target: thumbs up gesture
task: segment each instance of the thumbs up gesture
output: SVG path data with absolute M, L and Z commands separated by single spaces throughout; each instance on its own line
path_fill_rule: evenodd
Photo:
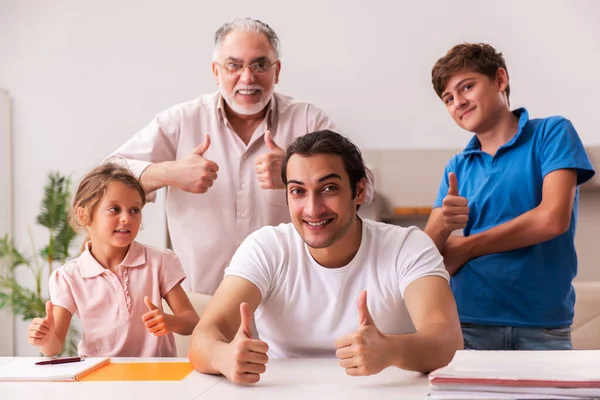
M 53 310 L 53 305 L 51 301 L 47 301 L 45 305 L 46 311 L 46 318 L 34 318 L 31 322 L 28 328 L 28 340 L 30 344 L 40 347 L 48 344 L 55 332 L 55 324 Z
M 281 176 L 281 169 L 284 157 L 285 157 L 285 151 L 276 144 L 272 139 L 270 130 L 267 130 L 264 135 L 264 140 L 269 152 L 256 158 L 255 163 L 255 170 L 260 188 L 265 189 L 280 189 L 285 188 Z
M 171 178 L 171 185 L 175 186 L 184 191 L 192 193 L 206 193 L 213 183 L 217 178 L 217 172 L 219 168 L 216 163 L 205 158 L 205 154 L 209 148 L 211 144 L 210 136 L 207 134 L 204 140 L 200 145 L 193 149 L 191 153 L 180 159 L 173 162 L 175 167 L 172 169 Z
M 252 338 L 252 313 L 247 303 L 241 303 L 240 308 L 240 313 L 241 319 L 240 326 L 232 341 L 228 344 L 224 362 L 220 372 L 224 375 L 231 381 L 237 383 L 246 384 L 257 383 L 260 379 L 260 375 L 266 371 L 268 345 L 263 341 Z
M 359 325 L 357 330 L 353 333 L 339 337 L 335 342 L 336 349 L 336 357 L 340 360 L 339 365 L 345 369 L 347 374 L 353 376 L 363 376 L 377 374 L 385 368 L 391 365 L 389 361 L 390 347 L 389 339 L 378 330 L 371 315 L 367 307 L 367 291 L 360 291 L 357 304 L 359 317 Z
M 443 200 L 442 205 L 442 214 L 444 222 L 444 225 L 447 231 L 451 232 L 458 229 L 463 229 L 468 221 L 469 211 L 467 198 L 459 196 L 457 177 L 454 172 L 450 172 L 448 177 L 449 181 L 449 187 L 447 195 Z
M 144 302 L 149 311 L 142 315 L 142 319 L 148 331 L 156 336 L 162 336 L 168 334 L 171 330 L 168 325 L 168 319 L 164 312 L 151 302 L 148 296 L 144 296 Z

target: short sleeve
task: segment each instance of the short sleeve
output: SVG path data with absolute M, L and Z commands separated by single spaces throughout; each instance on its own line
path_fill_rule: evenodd
M 64 308 L 70 312 L 73 316 L 77 311 L 76 304 L 73 295 L 72 290 L 67 278 L 66 272 L 61 268 L 60 268 L 52 272 L 49 281 L 49 289 L 50 299 L 53 304 Z
M 428 235 L 416 228 L 411 228 L 411 230 L 406 236 L 400 248 L 396 265 L 399 281 L 399 285 L 402 296 L 404 297 L 404 291 L 409 284 L 418 279 L 427 276 L 439 276 L 449 281 L 450 278 L 443 262 L 443 258 L 434 243 Z
M 225 271 L 225 276 L 237 276 L 245 279 L 254 284 L 260 290 L 263 300 L 267 297 L 273 285 L 278 265 L 282 265 L 280 259 L 282 255 L 281 244 L 273 227 L 264 227 L 250 235 L 244 240 L 235 253 L 229 265 Z
M 579 185 L 592 178 L 595 172 L 583 145 L 575 129 L 570 121 L 561 117 L 555 117 L 549 119 L 542 135 L 541 140 L 541 160 L 542 176 L 544 177 L 551 172 L 560 169 L 577 169 L 577 184 Z
M 176 254 L 172 251 L 167 249 L 162 251 L 162 262 L 159 271 L 159 284 L 161 297 L 164 298 L 176 285 L 181 283 L 186 277 L 180 260 Z

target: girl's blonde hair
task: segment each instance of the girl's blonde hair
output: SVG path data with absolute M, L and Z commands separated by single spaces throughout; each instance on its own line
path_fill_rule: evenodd
M 140 194 L 143 208 L 146 202 L 146 194 L 144 189 L 138 179 L 134 177 L 128 169 L 113 163 L 106 163 L 95 168 L 85 175 L 80 183 L 73 200 L 70 218 L 70 223 L 75 230 L 86 227 L 92 222 L 92 218 L 96 208 L 102 199 L 110 183 L 115 182 L 120 182 L 129 187 L 136 190 Z M 85 212 L 83 218 L 79 218 L 78 211 L 81 207 Z M 85 251 L 85 244 L 89 239 L 89 235 L 84 241 L 81 251 Z

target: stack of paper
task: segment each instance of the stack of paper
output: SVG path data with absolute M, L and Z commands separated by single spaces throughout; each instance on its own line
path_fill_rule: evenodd
M 436 370 L 429 375 L 430 389 L 430 398 L 442 399 L 531 398 L 539 399 L 548 398 L 556 399 L 591 398 L 600 398 L 600 350 L 591 350 L 587 351 L 458 351 L 451 363 L 446 367 Z
M 35 358 L 16 358 L 12 359 L 8 358 L 3 360 L 4 362 L 0 363 L 0 381 L 76 381 L 95 370 L 110 363 L 110 358 L 86 358 L 82 361 L 78 362 L 49 365 L 36 365 L 36 362 L 47 360 L 47 358 Z

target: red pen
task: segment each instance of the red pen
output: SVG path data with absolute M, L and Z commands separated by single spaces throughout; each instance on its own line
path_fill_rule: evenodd
M 51 365 L 58 364 L 71 363 L 84 361 L 84 357 L 69 357 L 67 358 L 59 358 L 48 360 L 37 362 L 34 364 L 39 365 Z

